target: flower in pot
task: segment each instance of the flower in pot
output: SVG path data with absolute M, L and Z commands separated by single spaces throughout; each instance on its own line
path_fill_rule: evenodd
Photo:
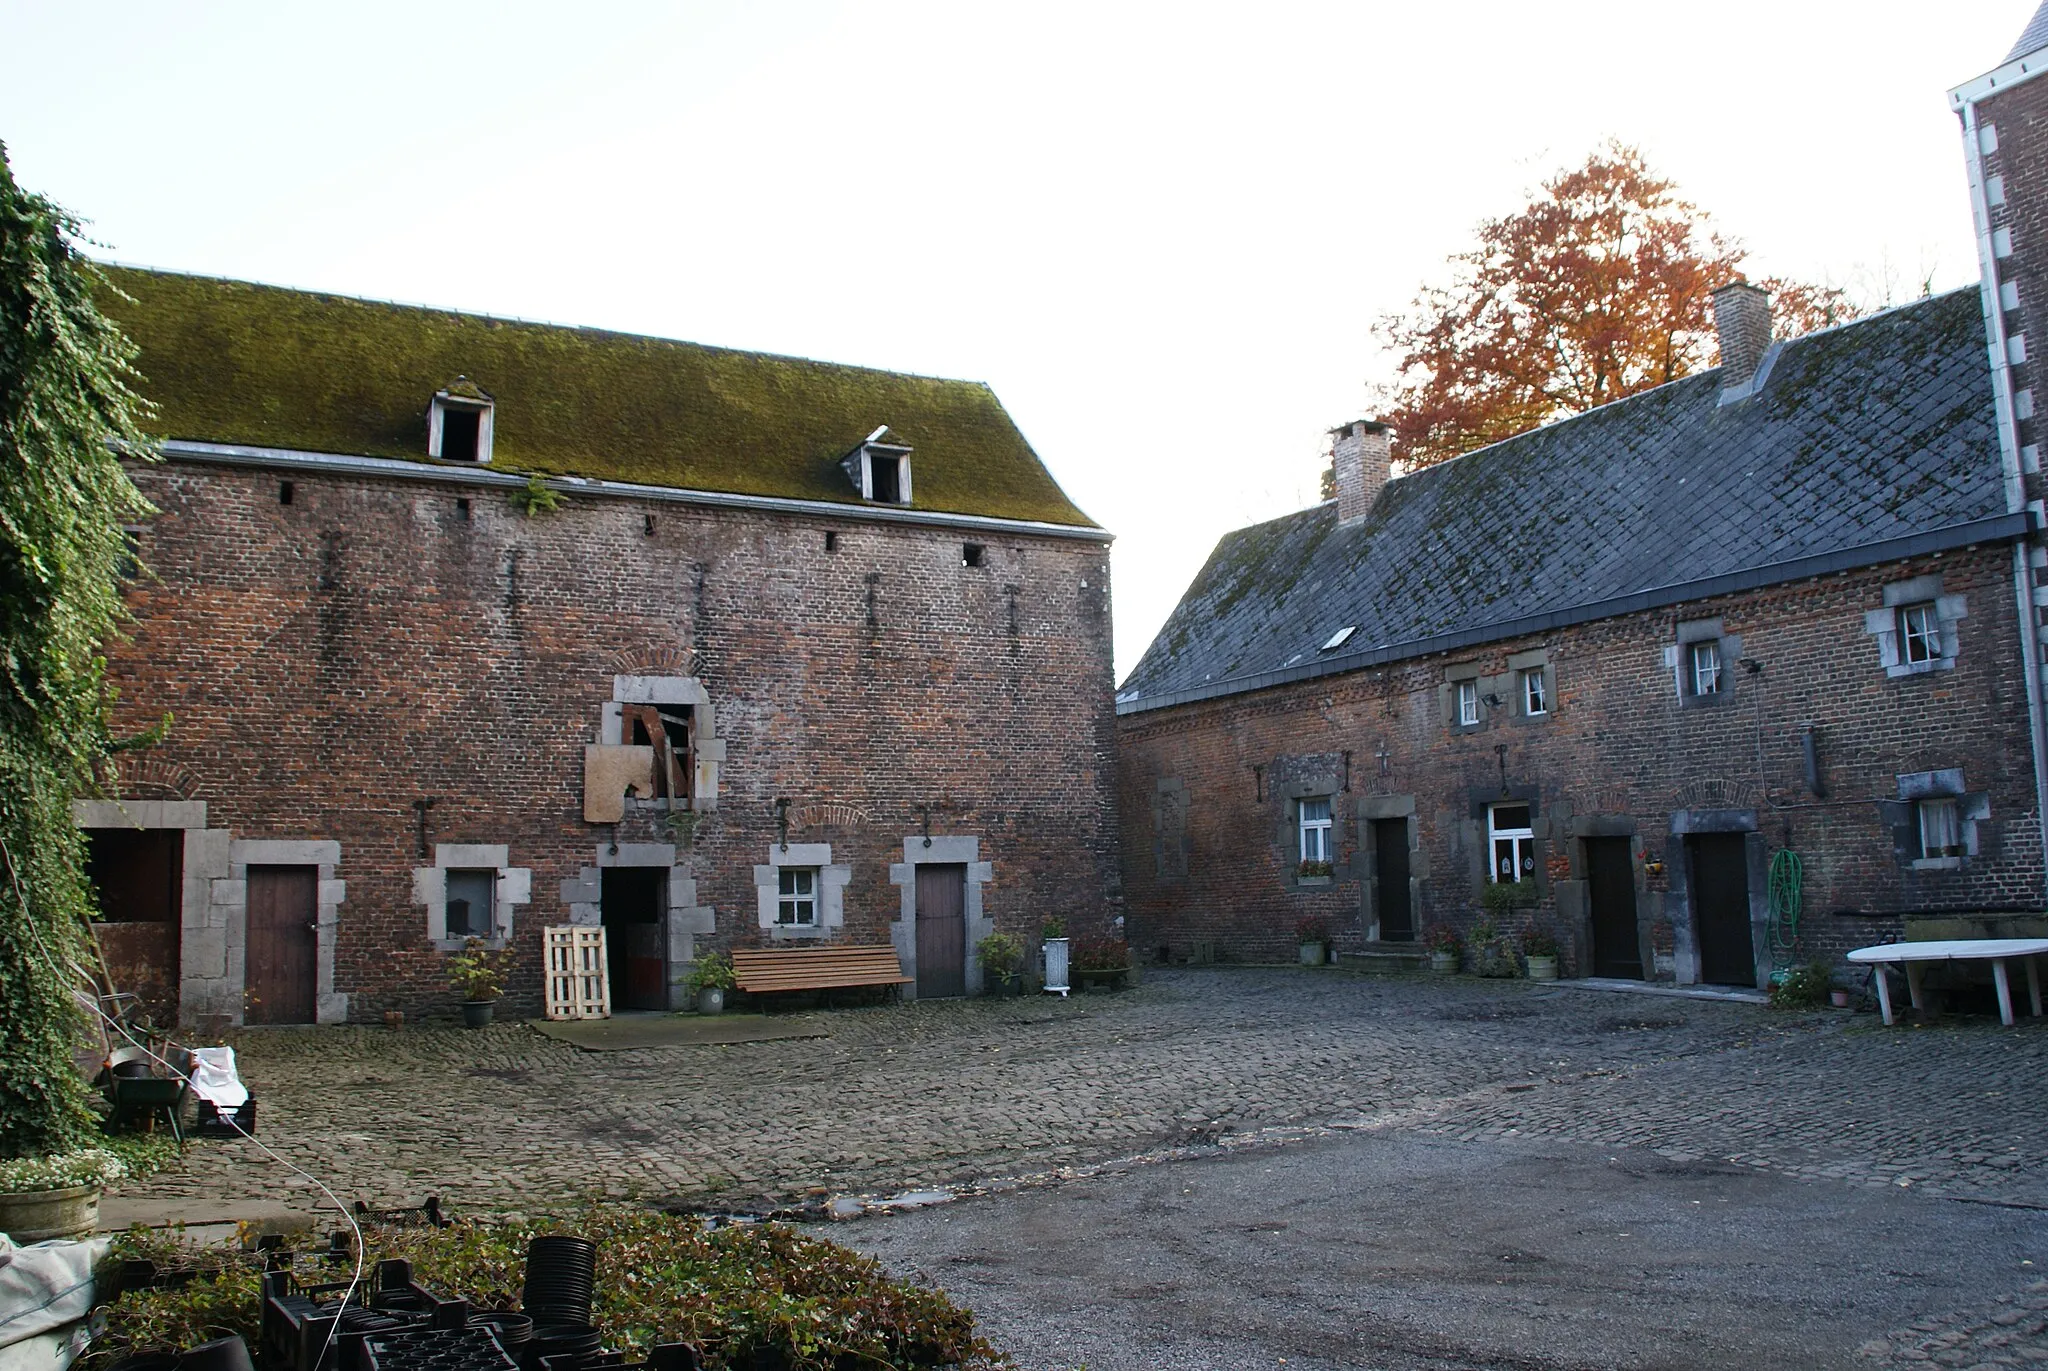
M 1538 902 L 1539 892 L 1533 879 L 1525 878 L 1514 882 L 1498 881 L 1486 883 L 1481 892 L 1481 906 L 1491 922 L 1507 915 L 1514 909 L 1532 907 Z
M 1451 973 L 1458 970 L 1462 949 L 1462 942 L 1456 930 L 1451 925 L 1432 925 L 1424 934 L 1422 941 L 1429 954 L 1432 972 Z
M 1334 875 L 1334 865 L 1327 860 L 1309 859 L 1300 862 L 1297 869 L 1297 877 L 1303 881 L 1316 881 L 1327 882 Z
M 1473 927 L 1470 943 L 1474 973 L 1484 977 L 1513 978 L 1519 975 L 1520 968 L 1514 947 L 1508 938 L 1501 933 L 1490 917 Z
M 1327 959 L 1327 947 L 1330 936 L 1330 926 L 1328 920 L 1320 916 L 1310 915 L 1298 920 L 1295 928 L 1300 962 L 1304 965 L 1323 965 Z
M 1558 941 L 1548 929 L 1540 925 L 1528 931 L 1521 940 L 1522 950 L 1530 980 L 1554 980 L 1558 977 L 1560 949 Z
M 482 939 L 472 937 L 466 941 L 463 950 L 450 957 L 448 964 L 448 981 L 461 998 L 464 1021 L 469 1028 L 483 1028 L 493 1020 L 495 1000 L 503 993 L 511 956 L 510 948 L 493 951 Z
M 1011 996 L 1021 993 L 1021 971 L 1024 955 L 1024 946 L 1016 936 L 1000 932 L 992 932 L 976 943 L 976 952 L 982 969 L 985 994 Z
M 1112 989 L 1120 988 L 1131 971 L 1131 959 L 1128 945 L 1123 939 L 1107 937 L 1085 937 L 1073 939 L 1071 963 L 1074 977 L 1086 985 L 1105 985 Z
M 685 984 L 696 1000 L 698 1012 L 704 1014 L 718 1014 L 724 1011 L 726 993 L 737 988 L 736 975 L 729 955 L 722 952 L 708 952 L 696 958 Z
M 21 1246 L 53 1239 L 77 1238 L 90 1234 L 97 1225 L 100 1194 L 105 1186 L 124 1177 L 127 1168 L 117 1156 L 101 1148 L 88 1148 L 69 1152 L 0 1162 L 0 1229 Z

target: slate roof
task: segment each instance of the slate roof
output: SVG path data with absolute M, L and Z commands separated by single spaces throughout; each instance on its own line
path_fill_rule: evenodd
M 144 393 L 160 407 L 153 431 L 171 439 L 425 462 L 429 397 L 463 375 L 495 399 L 493 468 L 679 488 L 864 505 L 837 463 L 880 424 L 912 449 L 912 508 L 1095 528 L 1062 492 L 988 386 L 598 330 L 517 321 L 173 273 L 103 266 L 126 299 L 103 297 L 98 303 L 140 346 Z
M 1224 536 L 1116 698 L 1123 713 L 1285 682 L 1813 573 L 1827 563 L 1861 564 L 1940 545 L 2017 535 L 2025 516 L 2007 515 L 1978 290 L 1973 286 L 1780 344 L 1767 356 L 1761 389 L 1748 399 L 1721 406 L 1717 368 L 1390 481 L 1365 520 L 1340 528 L 1334 501 Z M 1338 651 L 1318 649 L 1347 624 L 1358 629 Z
M 2005 59 L 2007 63 L 2048 47 L 2048 3 L 2044 3 L 2036 12 Z

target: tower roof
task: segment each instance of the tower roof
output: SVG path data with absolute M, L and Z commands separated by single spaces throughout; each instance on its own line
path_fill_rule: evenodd
M 2010 62 L 2048 47 L 2048 0 L 2044 0 L 2031 19 L 2004 60 Z

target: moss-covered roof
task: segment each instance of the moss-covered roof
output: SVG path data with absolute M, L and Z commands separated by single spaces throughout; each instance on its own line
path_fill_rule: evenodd
M 988 386 L 597 330 L 530 323 L 195 276 L 108 266 L 108 278 L 129 297 L 100 302 L 140 347 L 145 392 L 161 409 L 155 428 L 165 438 L 425 461 L 429 398 L 461 377 L 495 399 L 493 468 L 683 488 L 863 505 L 838 462 L 880 424 L 912 449 L 913 509 L 1095 527 L 1062 492 Z

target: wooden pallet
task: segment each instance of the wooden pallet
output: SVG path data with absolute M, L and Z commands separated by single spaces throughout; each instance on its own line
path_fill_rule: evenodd
M 544 929 L 544 984 L 546 1017 L 551 1020 L 573 1020 L 609 1018 L 610 1004 L 605 933 L 603 927 L 555 926 Z
M 773 949 L 737 949 L 731 955 L 738 987 L 752 994 L 874 985 L 883 986 L 910 984 L 913 978 L 904 975 L 895 949 L 885 944 Z

